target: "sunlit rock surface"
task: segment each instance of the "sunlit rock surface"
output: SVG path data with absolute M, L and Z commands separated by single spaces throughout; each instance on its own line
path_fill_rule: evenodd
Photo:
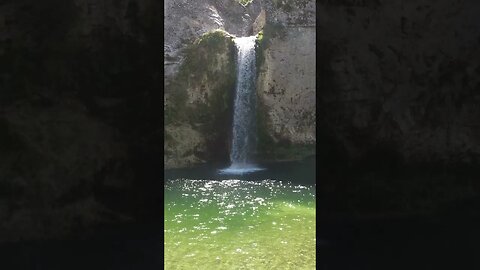
M 165 70 L 165 79 L 166 85 L 175 76 L 184 57 L 183 53 L 183 49 L 193 42 L 197 38 L 210 31 L 217 30 L 224 30 L 234 35 L 241 36 L 245 36 L 250 34 L 252 25 L 257 16 L 260 12 L 259 3 L 255 1 L 245 7 L 241 5 L 235 0 L 208 0 L 192 1 L 170 0 L 164 2 L 165 12 L 165 18 L 164 35 L 165 43 L 164 48 L 165 60 L 164 64 Z
M 257 93 L 259 100 L 259 116 L 258 120 L 259 136 L 259 156 L 266 160 L 280 160 L 299 159 L 315 154 L 316 134 L 316 104 L 315 95 L 316 91 L 315 78 L 316 71 L 315 58 L 315 23 L 314 2 L 307 1 L 301 5 L 294 5 L 296 8 L 281 9 L 275 13 L 267 14 L 267 27 L 264 31 L 263 41 L 259 51 L 260 56 L 259 63 L 259 74 L 257 82 Z M 282 17 L 286 21 L 279 21 Z

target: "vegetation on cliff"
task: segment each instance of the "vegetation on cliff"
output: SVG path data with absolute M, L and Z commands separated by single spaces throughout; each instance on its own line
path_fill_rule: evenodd
M 207 160 L 213 158 L 217 155 L 228 156 L 227 141 L 229 136 L 232 113 L 233 95 L 235 84 L 235 51 L 233 37 L 221 30 L 217 30 L 206 33 L 185 49 L 185 58 L 176 77 L 166 88 L 167 101 L 165 107 L 165 125 L 173 127 L 187 124 L 205 139 L 207 144 L 206 151 L 199 154 Z M 176 140 L 167 129 L 165 138 L 167 152 L 174 145 L 185 143 Z M 191 150 L 188 155 L 193 154 Z
M 237 0 L 241 5 L 246 6 L 249 4 L 253 2 L 253 0 Z

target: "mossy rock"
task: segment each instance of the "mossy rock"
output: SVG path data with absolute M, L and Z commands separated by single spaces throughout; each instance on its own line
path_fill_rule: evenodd
M 242 6 L 246 6 L 252 3 L 254 1 L 252 0 L 237 0 Z
M 264 30 L 261 30 L 257 35 L 255 47 L 256 64 L 257 68 L 257 76 L 260 70 L 260 67 L 262 67 L 264 63 L 265 59 L 264 52 L 266 50 L 267 44 L 266 42 L 267 40 L 264 35 Z
M 203 35 L 192 44 L 185 49 L 185 59 L 180 68 L 178 74 L 175 78 L 167 87 L 170 103 L 165 111 L 165 120 L 166 124 L 178 122 L 203 122 L 203 118 L 225 110 L 230 104 L 229 99 L 233 90 L 235 79 L 234 43 L 232 38 L 228 33 L 218 30 Z M 202 110 L 195 108 L 187 108 L 188 91 L 201 87 L 206 80 L 206 86 L 215 86 L 212 88 L 208 88 L 208 92 L 214 94 L 207 97 L 207 102 L 202 104 L 197 104 Z M 223 64 L 219 62 L 219 55 L 227 55 L 226 69 L 217 69 L 216 66 Z
M 315 155 L 315 144 L 295 144 L 285 140 L 275 140 L 270 133 L 271 124 L 268 117 L 268 108 L 262 101 L 262 100 L 259 96 L 257 99 L 257 159 L 267 161 L 276 160 L 299 160 Z M 256 95 L 260 95 L 258 91 Z
M 181 66 L 177 75 L 167 87 L 167 103 L 165 109 L 165 125 L 177 125 L 188 124 L 205 136 L 207 140 L 207 151 L 211 151 L 214 157 L 219 151 L 224 155 L 229 152 L 226 148 L 229 135 L 233 112 L 233 95 L 236 77 L 235 48 L 232 36 L 221 30 L 206 33 L 196 40 L 184 50 L 185 59 Z

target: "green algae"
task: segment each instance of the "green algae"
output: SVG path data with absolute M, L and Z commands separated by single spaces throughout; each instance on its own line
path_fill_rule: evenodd
M 165 111 L 165 122 L 167 125 L 175 122 L 204 123 L 212 119 L 216 119 L 230 107 L 231 92 L 233 91 L 235 80 L 234 44 L 231 36 L 227 33 L 220 30 L 216 30 L 203 35 L 192 44 L 185 49 L 185 59 L 179 70 L 178 74 L 174 80 L 167 86 L 167 92 L 169 96 L 169 103 Z M 206 91 L 208 86 L 208 92 L 214 94 L 206 97 L 207 101 L 206 103 L 195 104 L 196 106 L 187 107 L 188 91 L 191 89 Z
M 210 160 L 225 159 L 228 154 L 227 146 L 233 113 L 233 96 L 236 78 L 235 47 L 232 36 L 221 30 L 216 30 L 204 34 L 189 45 L 184 51 L 184 60 L 176 76 L 166 88 L 166 100 L 164 114 L 165 125 L 173 126 L 178 125 L 186 125 L 199 132 L 205 138 L 206 148 L 202 153 L 202 159 Z
M 252 0 L 237 0 L 242 6 L 246 6 L 252 3 L 254 1 Z

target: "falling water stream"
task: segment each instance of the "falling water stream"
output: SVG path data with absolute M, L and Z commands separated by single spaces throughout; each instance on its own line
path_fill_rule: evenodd
M 256 130 L 255 126 L 256 100 L 255 81 L 256 69 L 255 62 L 256 58 L 255 53 L 255 46 L 256 36 L 249 36 L 247 37 L 238 37 L 234 39 L 237 50 L 237 80 L 235 92 L 232 142 L 230 156 L 231 165 L 227 168 L 219 171 L 223 174 L 243 174 L 263 170 L 252 163 L 251 155 L 254 151 L 256 146 Z

